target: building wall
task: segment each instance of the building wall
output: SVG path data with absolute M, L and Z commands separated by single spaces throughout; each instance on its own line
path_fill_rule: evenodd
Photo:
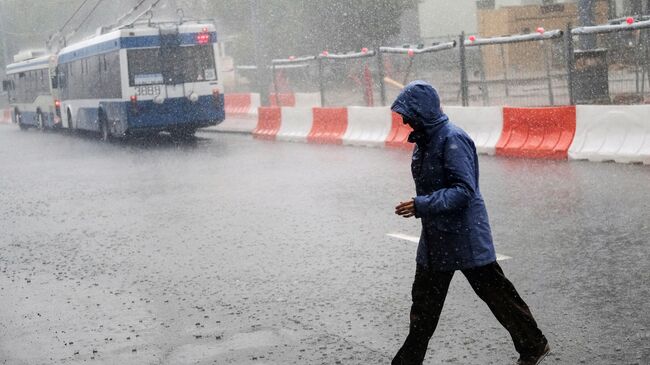
M 420 35 L 425 42 L 441 39 L 456 38 L 463 30 L 468 34 L 476 34 L 478 31 L 478 13 L 475 0 L 454 1 L 444 0 L 422 0 L 419 4 L 419 11 Z M 495 0 L 495 4 L 496 8 L 511 6 L 515 6 L 535 4 L 538 5 L 542 3 L 542 0 Z M 624 8 L 624 0 L 615 0 L 617 12 L 622 15 Z M 560 0 L 556 3 L 575 3 L 577 0 Z
M 512 34 L 521 34 L 534 32 L 539 26 L 548 29 L 564 29 L 568 23 L 577 24 L 578 20 L 578 9 L 576 3 L 567 3 L 557 11 L 545 13 L 539 5 L 533 5 L 501 8 L 492 10 L 480 10 L 478 14 L 478 32 L 481 37 L 491 37 Z M 550 62 L 559 61 L 558 56 L 551 57 L 551 51 L 556 54 L 561 52 L 563 45 L 561 41 L 549 41 L 544 43 L 538 42 L 530 42 L 496 46 L 481 47 L 484 69 L 488 77 L 500 77 L 503 73 L 505 65 L 509 73 L 522 75 L 532 75 L 546 69 L 545 56 L 552 58 Z M 608 5 L 606 1 L 598 1 L 595 7 L 595 19 L 597 24 L 607 23 Z M 554 66 L 562 66 L 561 63 Z
M 471 1 L 425 0 L 424 0 L 419 5 L 419 20 L 422 40 L 428 41 L 432 39 L 441 38 L 451 35 L 455 38 L 459 34 L 463 31 L 470 33 L 475 33 L 477 29 L 476 16 L 477 15 L 475 3 Z

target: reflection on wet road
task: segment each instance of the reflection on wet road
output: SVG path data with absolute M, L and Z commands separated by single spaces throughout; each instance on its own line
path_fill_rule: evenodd
M 21 132 L 12 126 L 0 126 L 0 308 L 0 358 L 8 364 L 78 364 L 93 359 L 96 364 L 386 364 L 406 336 L 416 244 L 391 237 L 387 233 L 419 236 L 418 221 L 401 219 L 393 215 L 394 204 L 413 195 L 408 151 L 256 141 L 244 135 L 200 134 L 196 140 L 180 143 L 163 136 L 152 141 L 135 140 L 106 145 L 87 137 L 53 133 Z M 548 364 L 639 364 L 650 356 L 650 241 L 650 167 L 611 164 L 532 161 L 481 157 L 482 184 L 499 253 L 513 258 L 500 263 L 530 306 L 554 347 Z M 426 364 L 505 364 L 516 358 L 509 337 L 459 274 L 453 282 Z

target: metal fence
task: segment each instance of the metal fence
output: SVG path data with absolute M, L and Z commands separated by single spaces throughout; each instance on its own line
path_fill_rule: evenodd
M 258 74 L 257 67 L 253 65 L 241 65 L 235 67 L 234 66 L 232 70 L 228 70 L 228 72 L 232 72 L 232 83 L 226 91 L 230 93 L 248 93 L 259 92 L 259 86 L 256 81 Z
M 650 20 L 644 20 L 636 22 L 629 18 L 616 23 L 600 26 L 575 28 L 571 30 L 571 43 L 579 46 L 582 42 L 597 46 L 587 51 L 578 50 L 574 51 L 573 77 L 574 95 L 575 102 L 582 103 L 587 99 L 595 99 L 598 103 L 631 104 L 646 103 L 650 101 Z
M 461 69 L 459 59 L 459 50 L 455 41 L 434 44 L 428 47 L 420 46 L 414 47 L 406 46 L 401 48 L 383 47 L 379 49 L 380 64 L 383 65 L 382 85 L 384 100 L 394 100 L 401 89 L 411 80 L 418 79 L 427 81 L 436 86 L 439 90 L 443 103 L 447 105 L 458 105 L 462 104 L 460 89 L 460 75 Z
M 325 52 L 317 56 L 272 60 L 273 83 L 269 88 L 274 95 L 288 92 L 320 93 L 321 105 L 326 106 L 362 105 L 369 106 L 387 105 L 410 80 L 421 79 L 430 82 L 439 89 L 443 103 L 447 105 L 480 106 L 501 105 L 524 106 L 545 106 L 579 104 L 625 104 L 650 102 L 650 20 L 626 18 L 612 24 L 547 31 L 541 28 L 530 34 L 483 38 L 461 34 L 458 39 L 425 46 L 382 47 L 345 54 L 332 54 Z
M 286 60 L 273 60 L 271 64 L 272 76 L 271 89 L 269 101 L 271 105 L 280 106 L 295 106 L 294 94 L 314 94 L 318 92 L 321 75 L 314 55 L 306 57 L 296 58 L 292 57 Z
M 482 39 L 471 38 L 464 43 L 469 52 L 475 48 L 478 52 L 478 62 L 466 62 L 469 104 L 481 105 L 545 106 L 569 103 L 566 61 L 563 38 L 564 33 L 560 30 L 547 32 L 540 28 L 536 33 L 523 35 Z
M 375 61 L 376 57 L 375 51 L 364 49 L 359 52 L 344 54 L 332 54 L 325 52 L 318 56 L 318 60 L 322 76 L 322 83 L 320 88 L 322 104 L 329 106 L 340 106 L 357 105 L 374 106 L 379 104 L 375 101 L 376 96 L 378 75 L 378 68 Z

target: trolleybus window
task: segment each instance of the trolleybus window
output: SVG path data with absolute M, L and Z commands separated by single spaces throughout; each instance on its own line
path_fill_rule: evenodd
M 215 65 L 213 48 L 210 44 L 205 46 L 201 46 L 183 47 L 183 56 L 186 61 L 185 76 L 185 82 L 200 81 L 207 81 L 216 80 L 217 77 Z
M 127 54 L 129 71 L 129 82 L 130 86 L 157 84 L 167 83 L 171 84 L 217 80 L 217 75 L 212 45 L 196 46 L 179 47 L 175 48 L 173 53 L 167 53 L 169 56 L 165 60 L 161 59 L 159 48 L 129 50 Z
M 163 80 L 159 52 L 159 48 L 153 48 L 149 49 L 139 49 L 129 50 L 127 54 L 129 73 L 129 82 L 130 86 L 153 84 L 159 84 L 163 82 Z

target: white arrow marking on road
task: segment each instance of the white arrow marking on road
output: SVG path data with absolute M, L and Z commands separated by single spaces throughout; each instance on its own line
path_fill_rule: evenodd
M 419 237 L 416 237 L 403 234 L 399 233 L 388 233 L 387 236 L 416 243 L 419 243 Z M 510 259 L 512 259 L 512 257 L 504 255 L 503 255 L 496 253 L 497 261 L 502 261 Z

